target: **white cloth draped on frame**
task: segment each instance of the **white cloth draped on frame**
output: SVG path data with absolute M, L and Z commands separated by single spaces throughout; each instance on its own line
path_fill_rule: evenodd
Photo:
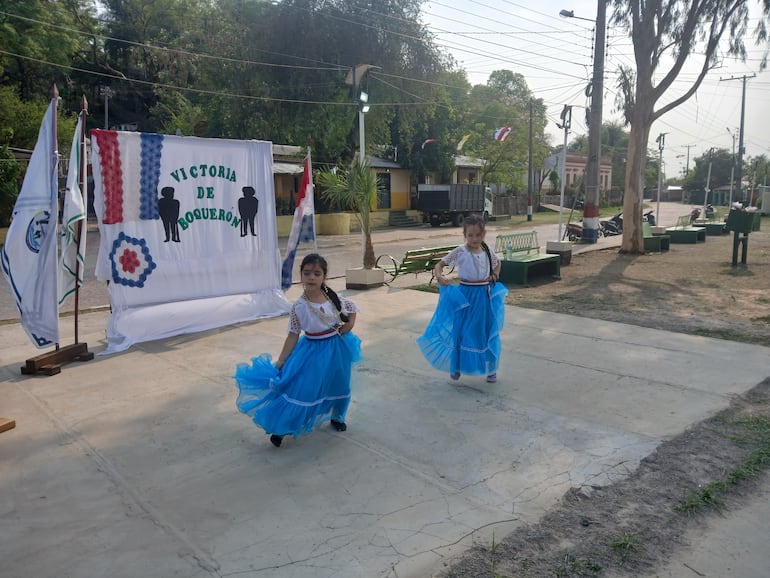
M 286 314 L 291 307 L 280 288 L 281 259 L 277 241 L 272 166 L 272 144 L 264 141 L 238 141 L 127 132 L 94 130 L 92 134 L 94 184 L 94 205 L 101 233 L 96 271 L 97 279 L 108 281 L 112 312 L 107 332 L 109 343 L 107 352 L 120 351 L 138 342 L 208 329 L 247 320 Z

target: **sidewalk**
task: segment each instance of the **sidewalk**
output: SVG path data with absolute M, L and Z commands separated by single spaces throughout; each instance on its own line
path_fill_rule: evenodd
M 532 310 L 508 307 L 499 383 L 463 377 L 457 384 L 425 365 L 414 343 L 433 312 L 437 295 L 389 287 L 363 292 L 344 291 L 340 279 L 331 284 L 361 305 L 356 332 L 363 339 L 365 360 L 354 369 L 354 393 L 346 434 L 324 429 L 277 449 L 235 408 L 234 365 L 262 351 L 279 353 L 287 318 L 272 319 L 138 345 L 123 353 L 65 366 L 57 377 L 21 376 L 18 367 L 34 353 L 18 323 L 0 327 L 0 415 L 15 418 L 18 427 L 0 434 L 0 576 L 149 578 L 221 576 L 292 578 L 429 577 L 472 543 L 489 544 L 522 524 L 534 522 L 557 503 L 568 487 L 606 484 L 629 471 L 664 440 L 727 406 L 731 396 L 748 390 L 768 375 L 766 348 Z M 719 559 L 688 564 L 706 576 L 756 576 L 745 563 L 770 567 L 766 546 L 768 517 L 751 507 L 753 524 L 723 546 Z M 94 352 L 103 349 L 107 312 L 80 315 L 80 334 Z M 669 576 L 698 576 L 673 560 Z M 733 556 L 729 573 L 717 565 Z M 299 287 L 291 288 L 289 300 L 299 296 Z

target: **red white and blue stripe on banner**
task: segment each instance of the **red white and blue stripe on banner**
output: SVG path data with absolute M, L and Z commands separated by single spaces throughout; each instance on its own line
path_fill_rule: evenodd
M 100 153 L 100 166 L 102 174 L 104 193 L 104 224 L 113 224 L 141 220 L 155 220 L 160 218 L 158 207 L 158 188 L 164 136 L 159 134 L 141 133 L 140 153 L 137 160 L 139 166 L 132 166 L 132 158 L 122 155 L 117 131 L 93 131 L 92 135 L 97 140 Z

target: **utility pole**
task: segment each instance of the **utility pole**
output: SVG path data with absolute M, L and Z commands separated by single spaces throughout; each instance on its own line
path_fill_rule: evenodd
M 692 148 L 696 146 L 695 144 L 684 145 L 684 147 L 687 148 L 686 163 L 685 177 L 686 179 L 689 175 L 689 168 L 690 152 L 690 148 Z
M 530 98 L 529 107 L 529 145 L 528 168 L 528 192 L 527 221 L 533 221 L 533 190 L 534 186 L 533 147 L 533 107 L 533 100 Z
M 746 89 L 746 81 L 751 78 L 753 78 L 757 75 L 753 73 L 749 76 L 744 74 L 742 77 L 732 77 L 724 79 L 720 78 L 721 81 L 742 79 L 742 93 L 741 110 L 739 136 L 738 156 L 737 167 L 737 179 L 741 200 L 745 200 L 745 196 L 743 195 L 742 178 L 742 164 L 744 149 L 744 133 L 745 111 Z
M 603 99 L 603 83 L 606 28 L 606 0 L 597 0 L 596 34 L 594 55 L 589 133 L 589 148 L 585 179 L 585 197 L 583 221 L 583 232 L 580 242 L 591 243 L 597 243 L 599 230 L 599 192 L 601 153 L 601 142 Z
M 658 144 L 659 148 L 658 184 L 657 198 L 656 211 L 656 224 L 660 224 L 660 199 L 662 187 L 662 156 L 664 147 L 665 137 L 666 133 L 660 133 L 656 140 Z
M 706 213 L 706 209 L 708 202 L 709 193 L 710 181 L 712 166 L 713 147 L 709 149 L 709 159 L 708 170 L 707 175 L 706 188 L 704 196 L 704 201 L 703 214 L 705 219 Z

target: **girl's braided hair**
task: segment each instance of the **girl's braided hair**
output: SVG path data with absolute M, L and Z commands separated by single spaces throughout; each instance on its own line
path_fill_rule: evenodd
M 469 226 L 477 226 L 483 234 L 486 229 L 486 224 L 482 215 L 472 214 L 464 218 L 463 227 L 464 234 Z M 494 270 L 492 266 L 492 261 L 491 252 L 486 242 L 482 241 L 481 245 L 487 256 L 489 265 L 489 278 L 492 279 L 492 284 L 494 284 L 494 278 L 493 276 Z
M 312 253 L 305 256 L 302 261 L 300 267 L 300 272 L 304 269 L 306 265 L 318 265 L 322 270 L 325 277 L 328 275 L 328 265 L 326 259 L 317 253 Z M 349 319 L 348 315 L 342 312 L 341 301 L 336 292 L 326 285 L 326 283 L 323 283 L 321 288 L 334 305 L 340 314 L 340 318 L 343 322 L 347 323 Z

